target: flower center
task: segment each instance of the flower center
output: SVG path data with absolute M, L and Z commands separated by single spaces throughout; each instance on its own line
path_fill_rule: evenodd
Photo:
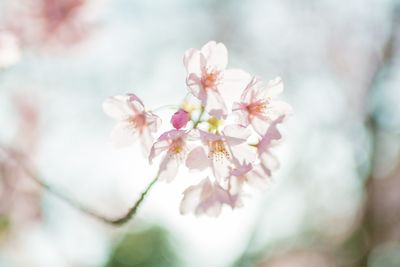
M 218 161 L 222 160 L 223 158 L 230 159 L 230 154 L 228 150 L 227 150 L 223 141 L 221 140 L 215 140 L 213 141 L 209 141 L 209 153 L 208 157 L 212 159 L 214 159 Z
M 134 127 L 141 129 L 145 127 L 146 125 L 146 119 L 144 114 L 138 114 L 134 116 L 133 115 L 130 119 L 129 117 L 129 122 L 134 125 Z
M 262 113 L 266 110 L 268 103 L 268 101 L 267 100 L 261 101 L 262 100 L 251 103 L 246 106 L 247 111 L 252 115 L 256 115 Z
M 201 80 L 202 83 L 205 89 L 210 89 L 214 88 L 217 84 L 219 79 L 219 71 L 215 71 L 216 70 L 212 71 L 207 71 L 203 76 Z
M 181 138 L 177 138 L 179 139 L 172 140 L 169 146 L 169 153 L 173 155 L 177 155 L 181 153 L 184 149 L 184 142 Z

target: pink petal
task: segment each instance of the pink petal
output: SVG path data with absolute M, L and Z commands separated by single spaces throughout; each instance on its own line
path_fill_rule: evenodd
M 144 128 L 140 134 L 140 139 L 142 147 L 142 151 L 145 157 L 147 158 L 150 152 L 153 142 L 153 136 L 152 136 L 149 128 Z
M 255 98 L 257 94 L 257 90 L 256 89 L 261 83 L 258 79 L 257 77 L 252 77 L 247 84 L 245 88 L 242 93 L 240 98 L 242 103 L 250 104 Z
M 176 139 L 179 138 L 186 138 L 187 134 L 185 131 L 181 130 L 175 130 L 175 129 L 163 133 L 160 136 L 157 140 L 153 145 L 150 152 L 149 159 L 150 163 L 152 163 L 152 160 L 161 153 L 169 148 L 170 144 L 171 141 Z
M 206 215 L 215 217 L 219 215 L 224 204 L 233 205 L 237 204 L 236 198 L 231 198 L 228 192 L 221 187 L 218 183 L 211 183 L 208 177 L 198 184 L 190 187 L 185 190 L 183 194 L 184 196 L 181 203 L 180 208 L 180 213 L 185 214 L 192 212 L 198 215 L 206 214 Z
M 198 184 L 193 186 L 188 187 L 183 193 L 184 196 L 181 202 L 180 207 L 180 213 L 183 214 L 187 214 L 195 211 L 196 207 L 200 203 L 201 199 L 201 193 L 203 189 L 203 185 L 206 183 L 210 183 L 209 179 L 207 178 L 203 180 Z
M 256 148 L 251 146 L 246 143 L 242 143 L 242 144 L 234 146 L 231 146 L 232 157 L 242 164 L 245 162 L 253 162 L 256 158 Z
M 279 168 L 280 164 L 277 158 L 272 154 L 268 152 L 269 153 L 264 153 L 260 155 L 260 161 L 262 165 L 270 170 L 276 170 Z
M 247 175 L 247 181 L 249 185 L 255 188 L 259 189 L 263 189 L 267 186 L 269 181 L 271 181 L 270 177 L 271 175 L 271 170 L 270 170 L 264 166 L 260 165 L 257 165 L 253 167 L 253 168 Z
M 201 71 L 202 67 L 200 51 L 196 49 L 192 48 L 190 49 L 189 49 L 185 52 L 183 60 L 184 65 L 188 74 L 196 74 L 197 76 L 201 76 Z
M 206 101 L 206 96 L 204 92 L 204 90 L 202 86 L 201 79 L 197 74 L 193 73 L 190 73 L 192 74 L 189 74 L 186 80 L 186 83 L 188 87 L 190 93 L 194 96 L 202 101 L 202 103 Z
M 213 116 L 214 116 L 219 119 L 222 118 L 226 117 L 228 111 L 225 104 L 223 99 L 219 93 L 217 91 L 213 90 L 207 90 L 207 100 L 205 108 L 208 113 Z
M 215 41 L 210 41 L 202 47 L 201 52 L 204 55 L 207 62 L 207 66 L 211 69 L 218 70 L 222 70 L 226 68 L 228 61 L 228 53 L 226 48 L 224 44 L 220 43 L 216 43 Z
M 270 124 L 268 128 L 265 132 L 262 138 L 258 144 L 257 147 L 260 153 L 266 152 L 271 144 L 272 140 L 278 140 L 282 137 L 277 127 L 278 124 L 282 123 L 285 117 L 284 114 Z
M 117 124 L 114 128 L 111 133 L 111 140 L 114 146 L 118 148 L 119 148 L 133 144 L 136 140 L 139 134 L 139 131 L 131 124 L 127 122 L 123 121 L 122 122 L 118 122 Z
M 229 167 L 231 166 L 231 162 L 228 158 L 224 157 L 221 158 L 212 160 L 212 170 L 216 180 L 221 182 L 225 180 L 225 179 L 229 177 L 230 168 Z
M 151 132 L 157 132 L 161 125 L 161 121 L 160 117 L 159 117 L 151 112 L 146 112 L 145 114 L 146 122 L 147 126 Z
M 224 135 L 230 137 L 236 138 L 238 139 L 242 139 L 242 142 L 246 140 L 250 137 L 251 133 L 251 132 L 247 127 L 240 125 L 236 124 L 232 124 L 224 127 L 223 132 Z
M 283 115 L 290 115 L 292 112 L 292 108 L 290 105 L 283 101 L 278 101 L 276 100 L 269 103 L 267 113 L 268 115 L 275 118 L 276 117 Z
M 133 111 L 130 108 L 127 101 L 128 97 L 126 96 L 114 96 L 106 99 L 103 103 L 103 111 L 109 116 L 117 120 L 125 120 L 129 118 L 129 117 L 133 115 Z
M 204 148 L 202 147 L 198 147 L 194 149 L 188 154 L 186 161 L 186 164 L 187 168 L 194 170 L 199 170 L 201 171 L 205 169 L 210 165 L 210 161 L 205 152 Z
M 245 163 L 243 164 L 238 166 L 234 169 L 231 170 L 230 174 L 234 176 L 242 176 L 246 175 L 249 171 L 251 171 L 253 167 L 251 163 Z
M 247 126 L 250 124 L 249 115 L 249 114 L 246 108 L 245 109 L 241 103 L 234 103 L 233 108 L 233 114 L 235 117 L 238 124 L 243 126 Z
M 261 114 L 256 116 L 251 120 L 251 124 L 256 132 L 261 136 L 265 134 L 267 130 L 270 126 L 271 121 L 264 115 Z
M 144 112 L 144 105 L 142 101 L 134 94 L 127 94 L 128 98 L 128 103 L 131 109 L 136 113 L 140 113 Z
M 251 75 L 243 70 L 237 69 L 226 69 L 222 74 L 222 83 L 218 87 L 219 92 L 223 97 L 226 102 L 229 103 L 229 107 L 230 109 L 233 102 L 239 101 L 244 89 L 251 79 Z
M 168 182 L 170 182 L 176 177 L 180 163 L 177 159 L 167 153 L 160 165 L 159 172 L 159 179 Z

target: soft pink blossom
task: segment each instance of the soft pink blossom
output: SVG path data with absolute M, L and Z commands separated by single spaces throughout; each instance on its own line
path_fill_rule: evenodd
M 271 149 L 282 137 L 281 133 L 277 127 L 277 125 L 283 122 L 285 118 L 285 115 L 281 115 L 281 116 L 272 121 L 265 133 L 260 140 L 257 145 L 257 153 L 260 160 L 260 167 L 264 174 L 271 177 L 271 170 L 279 167 L 279 163 L 275 156 L 271 153 Z
M 184 128 L 190 119 L 190 116 L 188 112 L 182 109 L 180 109 L 176 112 L 175 112 L 171 119 L 171 124 L 175 127 L 173 128 L 180 130 L 178 129 Z
M 136 95 L 132 94 L 126 94 L 128 95 L 108 97 L 103 104 L 103 111 L 109 116 L 118 121 L 111 134 L 112 143 L 117 147 L 123 147 L 134 143 L 137 138 L 139 138 L 142 144 L 144 151 L 147 156 L 153 141 L 152 133 L 157 131 L 161 123 L 161 119 L 150 111 L 146 111 L 142 102 Z
M 265 133 L 270 123 L 280 115 L 288 113 L 290 109 L 289 105 L 282 101 L 274 100 L 283 90 L 283 85 L 282 81 L 279 77 L 266 83 L 265 83 L 254 77 L 249 83 L 243 92 L 240 102 L 236 102 L 233 107 L 233 111 L 237 116 L 239 124 L 246 126 L 251 124 L 256 132 L 261 135 Z
M 200 215 L 204 214 L 206 215 L 215 217 L 219 215 L 224 204 L 232 208 L 240 206 L 241 204 L 237 195 L 231 195 L 227 190 L 222 187 L 215 181 L 211 182 L 209 178 L 207 177 L 198 184 L 190 187 L 185 190 L 183 194 L 184 196 L 181 203 L 180 208 L 180 212 L 183 214 L 187 214 L 192 212 L 196 215 Z
M 268 169 L 266 170 L 262 164 L 243 163 L 238 165 L 231 169 L 230 173 L 229 182 L 229 192 L 232 194 L 238 194 L 242 191 L 242 187 L 246 184 L 254 188 L 263 188 L 267 185 L 270 178 L 270 173 L 267 173 Z
M 17 37 L 12 32 L 8 31 L 0 31 L 0 69 L 3 68 L 9 67 L 19 62 L 20 58 L 21 58 L 21 54 Z
M 195 148 L 189 153 L 186 161 L 186 165 L 189 169 L 198 170 L 203 170 L 207 168 L 211 168 L 213 174 L 217 180 L 222 181 L 229 176 L 229 168 L 236 162 L 251 161 L 254 157 L 254 152 L 252 152 L 252 148 L 246 143 L 247 139 L 250 135 L 250 132 L 245 127 L 237 125 L 230 125 L 225 127 L 221 134 L 219 133 L 211 133 L 199 130 L 199 137 L 202 142 L 202 145 Z
M 242 71 L 233 69 L 229 70 L 226 69 L 228 61 L 228 53 L 224 44 L 213 41 L 210 41 L 199 50 L 193 48 L 186 51 L 184 57 L 184 63 L 187 73 L 187 77 L 186 82 L 190 92 L 203 103 L 202 104 L 210 115 L 220 118 L 227 116 L 228 109 L 224 98 L 221 94 L 221 90 L 225 92 L 227 87 L 229 88 L 227 94 L 228 95 L 242 90 L 243 80 L 247 80 L 248 76 Z
M 164 152 L 166 152 L 164 157 L 161 162 L 159 170 L 159 179 L 161 180 L 172 181 L 177 175 L 179 166 L 183 163 L 185 159 L 189 149 L 187 143 L 190 138 L 187 132 L 182 130 L 174 130 L 176 129 L 163 133 L 153 145 L 150 152 L 149 159 L 150 163 L 152 163 L 153 159 L 157 156 Z

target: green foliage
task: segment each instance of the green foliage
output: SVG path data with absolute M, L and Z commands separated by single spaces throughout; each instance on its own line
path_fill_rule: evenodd
M 144 267 L 166 267 L 170 266 L 177 267 L 181 265 L 178 260 L 168 239 L 168 235 L 162 228 L 154 227 L 138 233 L 128 233 L 114 249 L 108 262 L 105 267 L 133 267 L 137 266 Z

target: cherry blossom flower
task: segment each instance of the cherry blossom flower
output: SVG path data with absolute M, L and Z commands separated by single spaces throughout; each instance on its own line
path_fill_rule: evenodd
M 186 126 L 186 125 L 190 119 L 190 114 L 186 111 L 184 109 L 180 109 L 172 116 L 171 120 L 171 124 L 175 127 L 174 128 L 179 130 L 180 129 Z
M 0 31 L 0 69 L 9 67 L 19 62 L 21 55 L 17 37 L 12 32 L 8 31 Z
M 88 1 L 86 0 L 41 0 L 39 6 L 39 14 L 42 24 L 43 38 L 49 40 L 54 40 L 64 42 L 74 42 L 83 37 L 85 33 L 83 25 L 80 16 L 84 7 Z
M 258 134 L 263 135 L 266 131 L 271 121 L 275 119 L 277 116 L 288 113 L 290 111 L 290 107 L 285 102 L 276 100 L 275 99 L 283 90 L 283 84 L 281 78 L 277 78 L 266 83 L 265 83 L 254 77 L 249 83 L 243 92 L 240 102 L 236 102 L 233 107 L 233 111 L 237 115 L 239 124 L 246 126 L 251 125 Z
M 179 166 L 183 163 L 187 154 L 188 150 L 187 142 L 190 138 L 187 132 L 183 130 L 174 130 L 176 129 L 163 133 L 153 145 L 150 152 L 149 159 L 150 163 L 152 163 L 153 159 L 157 156 L 164 152 L 166 152 L 164 157 L 160 164 L 159 173 L 159 180 L 165 180 L 168 182 L 172 181 L 175 177 L 177 175 Z
M 106 114 L 112 118 L 116 119 L 118 122 L 111 134 L 111 138 L 115 147 L 123 147 L 134 143 L 137 138 L 139 138 L 145 153 L 147 156 L 153 141 L 152 133 L 157 131 L 161 123 L 161 119 L 150 111 L 146 111 L 142 102 L 135 94 L 128 94 L 127 95 L 121 96 L 121 95 L 110 97 L 103 102 L 103 109 Z
M 228 109 L 221 93 L 221 91 L 229 87 L 229 92 L 227 93 L 232 95 L 233 91 L 240 91 L 244 81 L 247 81 L 248 75 L 244 71 L 234 69 L 230 70 L 226 69 L 228 61 L 228 53 L 224 44 L 213 41 L 210 41 L 199 50 L 193 48 L 186 51 L 184 57 L 184 63 L 187 73 L 187 77 L 186 82 L 190 92 L 197 98 L 199 99 L 209 114 L 218 118 L 226 117 Z
M 192 185 L 184 191 L 180 209 L 182 215 L 192 212 L 196 215 L 218 216 L 224 206 L 235 208 L 240 207 L 248 186 L 259 188 L 266 186 L 271 179 L 272 172 L 278 165 L 278 160 L 272 153 L 272 149 L 283 138 L 277 126 L 283 122 L 290 110 L 288 104 L 274 99 L 283 91 L 283 84 L 280 78 L 265 83 L 256 77 L 252 79 L 245 71 L 227 70 L 227 50 L 223 44 L 210 41 L 199 50 L 193 49 L 186 50 L 184 61 L 187 72 L 186 82 L 190 92 L 196 99 L 186 97 L 183 103 L 171 117 L 170 122 L 174 128 L 163 133 L 159 137 L 152 145 L 148 157 L 150 164 L 154 163 L 155 158 L 160 157 L 159 168 L 155 179 L 171 182 L 178 174 L 180 166 L 184 164 L 190 171 L 207 172 L 203 177 L 207 177 L 196 185 Z M 135 137 L 140 136 L 146 145 L 150 144 L 152 136 L 159 128 L 160 119 L 152 113 L 145 111 L 143 104 L 135 95 L 109 97 L 103 106 L 106 113 L 119 121 L 112 134 L 113 140 L 118 146 L 132 143 Z
M 199 129 L 199 137 L 203 145 L 195 148 L 189 153 L 186 161 L 186 165 L 189 169 L 198 170 L 203 170 L 208 167 L 211 168 L 213 174 L 217 180 L 222 181 L 229 176 L 229 168 L 233 163 L 235 161 L 241 162 L 245 160 L 253 160 L 253 153 L 251 153 L 251 148 L 246 142 L 251 133 L 244 127 L 237 125 L 229 125 L 224 128 L 222 134 L 216 133 L 209 133 Z
M 215 181 L 211 182 L 209 178 L 207 177 L 198 184 L 190 187 L 185 190 L 183 194 L 184 196 L 180 206 L 180 210 L 181 214 L 186 214 L 192 212 L 197 215 L 201 215 L 203 214 L 214 217 L 218 216 L 221 212 L 222 206 L 227 205 L 232 208 L 240 206 L 241 204 L 237 195 L 231 195 L 228 191 L 223 188 Z

